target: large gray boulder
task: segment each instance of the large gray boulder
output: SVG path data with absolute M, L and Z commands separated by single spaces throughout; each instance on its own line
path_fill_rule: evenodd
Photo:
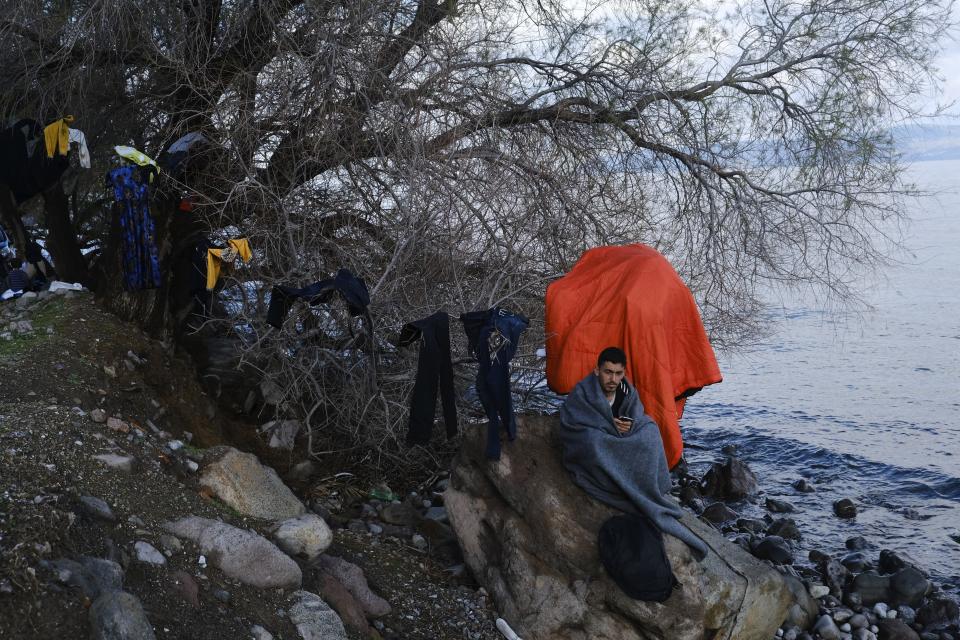
M 193 516 L 162 525 L 165 530 L 177 536 L 193 541 L 210 562 L 230 577 L 257 588 L 268 588 L 301 587 L 302 573 L 297 563 L 266 539 L 252 531 L 240 529 L 219 521 Z
M 597 535 L 602 522 L 614 513 L 574 485 L 562 464 L 556 417 L 520 417 L 516 441 L 506 444 L 499 463 L 484 459 L 484 428 L 468 430 L 452 474 L 450 487 L 444 494 L 444 503 L 470 569 L 492 595 L 501 614 L 525 640 L 701 640 L 707 636 L 719 640 L 769 640 L 785 620 L 794 598 L 782 576 L 690 515 L 683 520 L 711 549 L 703 563 L 696 561 L 684 543 L 665 535 L 665 546 L 680 586 L 664 604 L 632 600 L 605 575 L 597 553 Z
M 242 452 L 230 447 L 216 447 L 205 455 L 205 462 L 199 479 L 201 487 L 210 491 L 218 498 L 242 514 L 270 520 L 281 520 L 298 516 L 305 512 L 305 508 L 272 468 L 262 465 L 255 455 Z

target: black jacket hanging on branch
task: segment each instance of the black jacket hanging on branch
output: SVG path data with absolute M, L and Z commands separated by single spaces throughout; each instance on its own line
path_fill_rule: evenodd
M 303 288 L 296 288 L 283 285 L 273 286 L 267 317 L 268 323 L 276 328 L 281 328 L 295 300 L 302 299 L 313 305 L 329 302 L 334 293 L 339 293 L 347 304 L 351 315 L 369 317 L 367 309 L 370 302 L 369 294 L 364 281 L 345 269 L 340 269 L 335 277 L 322 280 Z
M 69 159 L 64 155 L 58 154 L 47 158 L 43 127 L 37 121 L 30 119 L 22 119 L 10 127 L 0 131 L 0 183 L 8 184 L 17 204 L 22 203 L 56 183 L 69 165 Z
M 444 312 L 437 312 L 430 316 L 407 324 L 403 327 L 398 342 L 399 347 L 409 345 L 422 337 L 419 355 L 416 379 L 411 399 L 407 444 L 429 444 L 433 427 L 437 392 L 439 388 L 448 439 L 457 435 L 457 415 L 449 334 L 449 315 Z

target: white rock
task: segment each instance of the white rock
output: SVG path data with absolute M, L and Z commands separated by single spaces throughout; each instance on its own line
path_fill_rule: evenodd
M 896 618 L 898 614 L 897 610 L 891 609 L 889 611 L 888 609 L 886 616 L 888 619 L 892 619 Z
M 272 534 L 273 539 L 282 550 L 291 555 L 302 555 L 311 561 L 324 552 L 332 543 L 333 535 L 329 527 L 323 519 L 313 513 L 307 513 L 294 518 L 281 521 L 276 524 Z
M 810 595 L 814 598 L 818 598 L 823 597 L 829 594 L 830 592 L 829 588 L 824 585 L 816 584 L 812 584 L 809 589 Z
M 124 456 L 113 454 L 99 454 L 92 457 L 112 468 L 117 469 L 126 473 L 132 473 L 136 462 L 135 458 L 128 456 Z
M 138 561 L 157 566 L 162 566 L 166 564 L 166 559 L 163 554 L 150 544 L 144 541 L 137 541 L 134 547 Z
M 879 602 L 874 605 L 873 609 L 876 614 L 880 617 L 886 617 L 889 609 L 887 603 Z
M 250 630 L 253 640 L 273 640 L 274 636 L 268 631 L 260 625 L 254 625 Z
M 199 478 L 201 487 L 212 491 L 219 499 L 243 514 L 265 519 L 278 520 L 295 517 L 304 513 L 305 508 L 282 481 L 274 470 L 261 464 L 256 456 L 227 447 L 217 448 L 206 453 L 213 459 L 204 465 Z
M 273 544 L 255 532 L 240 529 L 219 521 L 191 516 L 162 525 L 165 530 L 177 536 L 189 539 L 199 546 L 201 552 L 200 565 L 205 566 L 207 557 L 218 568 L 228 576 L 249 585 L 260 588 L 300 587 L 303 576 L 298 565 Z
M 289 613 L 290 620 L 295 626 L 302 640 L 347 640 L 347 635 L 342 622 L 338 615 L 317 595 L 304 591 L 296 591 L 289 597 L 292 603 Z

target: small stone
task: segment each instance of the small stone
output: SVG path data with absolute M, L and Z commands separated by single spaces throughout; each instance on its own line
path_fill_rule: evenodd
M 767 525 L 763 520 L 748 518 L 740 518 L 736 520 L 736 525 L 739 530 L 750 533 L 760 533 L 764 531 Z
M 839 624 L 846 622 L 853 616 L 853 612 L 849 609 L 845 608 L 838 608 L 832 613 L 832 618 Z
M 943 593 L 929 595 L 925 603 L 916 611 L 916 621 L 926 627 L 932 627 L 943 626 L 956 623 L 960 617 L 960 608 L 955 600 Z
M 915 609 L 907 605 L 901 605 L 896 609 L 898 610 L 899 618 L 908 624 L 912 624 L 915 620 L 916 616 L 916 612 Z
M 878 635 L 885 640 L 918 640 L 920 636 L 912 629 L 901 620 L 893 619 L 882 619 L 877 621 Z
M 116 517 L 107 503 L 101 499 L 90 496 L 83 496 L 80 499 L 81 508 L 89 515 L 110 522 L 116 522 Z
M 216 599 L 225 604 L 229 603 L 232 597 L 232 595 L 227 591 L 221 588 L 214 588 L 211 593 Z
M 911 566 L 908 566 L 901 569 L 891 577 L 890 584 L 899 601 L 906 605 L 915 606 L 921 606 L 923 599 L 930 590 L 932 585 L 919 570 Z
M 873 607 L 873 611 L 881 618 L 885 618 L 888 611 L 888 605 L 883 602 L 876 602 Z
M 252 640 L 273 640 L 274 636 L 268 631 L 260 625 L 255 625 L 251 627 L 250 632 L 252 636 Z
M 164 534 L 159 537 L 159 542 L 160 546 L 168 555 L 172 555 L 181 551 L 182 549 L 182 544 L 179 539 L 174 536 L 168 534 Z
M 822 615 L 814 625 L 812 630 L 824 640 L 841 640 L 840 630 L 829 615 Z
M 704 519 L 715 524 L 721 524 L 738 519 L 738 514 L 728 506 L 722 502 L 715 502 L 705 508 L 701 516 Z
M 864 553 L 859 551 L 855 551 L 844 556 L 840 561 L 848 570 L 854 573 L 858 573 L 863 571 L 870 566 L 870 561 Z
M 448 522 L 447 508 L 438 506 L 439 507 L 430 507 L 425 514 L 425 518 L 440 522 Z
M 792 483 L 792 487 L 796 490 L 803 493 L 811 493 L 816 491 L 815 487 L 809 483 L 806 479 L 800 478 Z
M 112 430 L 122 433 L 128 433 L 130 430 L 130 426 L 125 422 L 115 417 L 108 417 L 106 421 L 106 426 Z
M 174 572 L 170 576 L 174 583 L 174 587 L 187 603 L 196 608 L 200 608 L 199 591 L 199 587 L 197 583 L 186 571 L 179 570 Z
M 378 535 L 382 534 L 384 530 L 382 526 L 372 522 L 367 524 L 368 531 L 374 535 Z
M 103 593 L 89 609 L 89 617 L 91 629 L 91 637 L 95 640 L 119 640 L 123 639 L 154 640 L 155 636 L 151 625 L 140 602 L 136 597 L 129 593 L 117 591 Z
M 767 536 L 756 545 L 753 550 L 753 554 L 757 557 L 761 559 L 769 560 L 777 564 L 793 564 L 793 557 L 788 545 L 784 539 L 778 536 Z
M 104 409 L 96 408 L 91 410 L 89 414 L 90 417 L 93 422 L 101 424 L 107 422 L 107 415 Z
M 795 507 L 788 502 L 767 497 L 765 505 L 768 510 L 774 513 L 787 513 L 795 511 Z
M 132 457 L 113 454 L 101 454 L 93 456 L 93 458 L 103 463 L 109 467 L 128 474 L 133 473 L 136 465 L 136 459 Z
M 427 550 L 428 546 L 427 540 L 420 534 L 414 534 L 411 539 L 412 544 L 418 549 L 423 550 Z
M 801 534 L 796 522 L 790 518 L 783 518 L 775 521 L 771 524 L 768 530 L 768 534 L 781 537 L 785 539 L 792 539 L 797 540 L 801 539 Z
M 137 541 L 134 546 L 137 559 L 141 562 L 155 566 L 162 566 L 166 564 L 166 557 L 150 544 L 144 541 Z
M 809 587 L 809 591 L 810 595 L 814 598 L 820 598 L 825 596 L 830 593 L 830 589 L 824 585 L 814 584 Z
M 857 507 L 851 498 L 844 498 L 834 502 L 833 505 L 834 513 L 841 518 L 854 518 L 857 514 Z
M 845 541 L 845 545 L 848 550 L 855 551 L 860 551 L 864 550 L 868 547 L 868 543 L 863 536 L 856 536 L 849 538 Z
M 881 576 L 872 571 L 866 571 L 854 577 L 853 590 L 861 595 L 863 604 L 871 606 L 877 603 L 889 601 L 890 595 L 890 576 Z
M 143 528 L 147 526 L 145 522 L 139 517 L 135 515 L 132 515 L 127 518 L 127 522 L 136 527 Z
M 852 616 L 849 620 L 851 627 L 855 629 L 867 628 L 869 623 L 865 615 L 858 613 Z
M 859 609 L 863 604 L 862 597 L 859 592 L 855 591 L 848 591 L 843 594 L 843 600 L 846 605 L 851 607 L 855 609 Z

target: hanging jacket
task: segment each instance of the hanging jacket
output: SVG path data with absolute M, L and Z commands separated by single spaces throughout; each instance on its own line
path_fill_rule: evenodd
M 267 316 L 267 322 L 279 330 L 296 298 L 304 299 L 311 305 L 329 302 L 335 292 L 340 294 L 346 303 L 352 316 L 368 316 L 369 295 L 365 282 L 346 269 L 340 269 L 335 277 L 322 280 L 301 289 L 282 285 L 273 286 Z
M 246 239 L 241 238 L 228 240 L 228 247 L 224 248 L 208 248 L 207 253 L 206 288 L 209 292 L 215 288 L 220 275 L 221 268 L 223 261 L 232 262 L 238 257 L 246 263 L 252 258 L 252 252 Z
M 91 168 L 91 159 L 84 132 L 77 129 L 69 129 L 69 142 L 72 143 L 76 142 L 78 145 L 78 154 L 80 167 L 88 169 Z
M 68 115 L 60 119 L 55 121 L 44 128 L 44 135 L 46 154 L 48 158 L 52 158 L 56 155 L 65 156 L 69 153 L 69 140 L 70 130 L 68 125 L 75 120 L 74 116 Z
M 69 165 L 66 155 L 56 155 L 51 158 L 47 158 L 44 130 L 37 121 L 29 119 L 21 119 L 7 129 L 0 131 L 0 181 L 9 186 L 17 204 L 23 203 L 57 182 Z

